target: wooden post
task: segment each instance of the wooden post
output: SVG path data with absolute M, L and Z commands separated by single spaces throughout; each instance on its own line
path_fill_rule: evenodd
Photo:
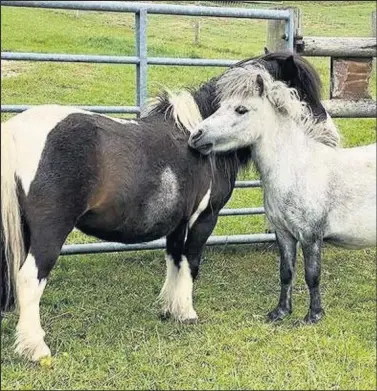
M 287 47 L 287 43 L 285 35 L 286 32 L 285 29 L 286 24 L 284 20 L 269 20 L 267 24 L 267 33 L 266 46 L 269 51 L 284 51 Z M 289 10 L 293 11 L 295 16 L 294 25 L 294 37 L 301 36 L 301 30 L 302 16 L 299 7 L 276 7 L 273 9 L 284 10 Z
M 331 78 L 330 99 L 347 99 L 352 100 L 367 99 L 371 99 L 369 87 L 372 71 L 373 57 L 365 58 L 335 57 L 331 57 Z M 372 29 L 372 36 L 376 36 L 376 12 L 374 11 L 372 15 L 371 25 Z
M 200 22 L 197 17 L 196 19 L 195 17 L 194 26 L 194 43 L 195 45 L 199 45 L 200 43 Z

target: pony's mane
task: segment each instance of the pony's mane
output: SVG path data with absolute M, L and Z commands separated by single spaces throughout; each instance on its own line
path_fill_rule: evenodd
M 289 86 L 297 89 L 301 96 L 301 99 L 312 102 L 315 104 L 320 104 L 321 98 L 321 91 L 322 85 L 321 80 L 318 74 L 311 64 L 304 58 L 298 54 L 287 51 L 282 51 L 278 52 L 273 52 L 259 56 L 253 57 L 240 61 L 232 66 L 232 68 L 258 64 L 262 65 L 271 75 L 276 80 L 282 80 L 282 69 L 281 64 L 291 56 L 292 56 L 297 69 L 298 74 L 296 78 L 288 84 Z
M 283 82 L 274 80 L 271 75 L 262 64 L 251 64 L 232 68 L 223 74 L 217 81 L 218 95 L 219 102 L 234 98 L 243 100 L 260 94 L 260 85 L 258 82 L 258 77 L 262 77 L 264 93 L 273 106 L 281 113 L 288 116 L 301 125 L 308 136 L 317 141 L 332 147 L 338 146 L 340 139 L 339 134 L 335 128 L 331 128 L 320 124 L 315 120 L 307 103 L 300 100 L 297 90 L 289 87 Z
M 273 89 L 279 109 L 284 112 L 284 96 L 294 96 L 297 104 L 291 104 L 287 113 L 293 118 L 297 118 L 306 123 L 307 133 L 316 140 L 331 146 L 335 146 L 339 144 L 340 137 L 335 126 L 330 126 L 326 120 L 326 111 L 315 116 L 311 112 L 309 107 L 298 99 L 298 94 L 304 100 L 321 106 L 320 98 L 321 82 L 317 73 L 307 60 L 298 55 L 287 51 L 270 53 L 264 55 L 246 59 L 237 63 L 223 74 L 213 78 L 197 88 L 187 88 L 178 92 L 173 92 L 165 89 L 157 97 L 150 99 L 148 105 L 142 109 L 141 114 L 142 118 L 155 114 L 158 114 L 173 118 L 178 128 L 182 131 L 191 133 L 200 122 L 214 113 L 219 108 L 219 99 L 225 90 L 234 91 L 238 90 L 242 93 L 243 88 L 248 95 L 255 90 L 255 72 L 263 73 L 269 81 L 282 79 L 282 65 L 286 59 L 292 55 L 299 75 L 289 82 L 285 81 L 291 88 L 285 89 L 286 85 L 282 82 L 277 82 Z M 225 86 L 231 72 L 235 72 L 229 86 Z M 235 77 L 238 71 L 240 77 Z M 253 67 L 255 71 L 253 79 Z
M 197 123 L 213 114 L 219 107 L 217 86 L 217 82 L 224 76 L 220 75 L 209 80 L 197 88 L 187 88 L 182 91 L 175 93 L 166 89 L 161 92 L 160 95 L 149 100 L 147 106 L 142 109 L 141 116 L 144 117 L 157 113 L 164 114 L 166 119 L 169 115 L 174 118 L 179 129 L 186 128 L 190 133 Z M 294 80 L 286 83 L 297 90 L 302 100 L 310 101 L 315 105 L 320 105 L 321 81 L 318 74 L 308 61 L 299 55 L 288 51 L 282 51 L 280 52 L 274 52 L 249 58 L 241 61 L 233 65 L 230 69 L 247 67 L 251 66 L 263 68 L 276 80 L 282 80 L 282 64 L 292 55 L 297 69 L 298 75 Z M 326 111 L 323 116 L 316 114 L 317 119 L 326 120 Z M 317 126 L 322 127 L 319 121 Z M 199 110 L 202 120 L 198 115 Z
M 142 108 L 141 113 L 141 118 L 156 115 L 163 115 L 165 119 L 172 117 L 179 131 L 191 133 L 200 122 L 214 113 L 218 109 L 217 90 L 216 83 L 217 77 L 203 84 L 197 89 L 184 89 L 175 93 L 166 89 L 161 92 L 157 97 L 150 99 L 147 105 Z M 210 155 L 210 161 L 212 168 L 216 166 L 224 169 L 229 177 L 236 174 L 239 169 L 247 166 L 251 159 L 251 150 L 248 146 L 233 152 L 222 154 L 216 154 L 216 157 Z
M 191 133 L 194 129 L 203 119 L 198 106 L 191 92 L 186 89 L 177 92 L 173 92 L 167 89 L 164 89 L 161 94 L 156 97 L 151 99 L 141 112 L 141 117 L 144 118 L 153 114 L 164 114 L 165 118 L 172 117 L 178 129 Z

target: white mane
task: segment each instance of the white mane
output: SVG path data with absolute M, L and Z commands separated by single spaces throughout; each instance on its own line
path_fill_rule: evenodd
M 179 129 L 183 130 L 185 129 L 192 133 L 195 128 L 203 119 L 194 98 L 190 92 L 186 90 L 182 90 L 176 93 L 165 89 L 166 95 L 161 96 L 151 99 L 145 108 L 142 109 L 142 117 L 146 117 L 158 108 L 165 101 L 169 101 L 169 106 L 165 112 L 165 118 L 170 115 L 173 117 L 176 124 Z
M 258 74 L 262 78 L 264 86 L 264 93 L 271 104 L 275 106 L 280 113 L 287 115 L 302 126 L 306 134 L 317 141 L 332 147 L 338 146 L 340 139 L 339 134 L 335 126 L 327 126 L 326 121 L 318 123 L 313 116 L 309 106 L 304 102 L 301 101 L 296 89 L 290 88 L 284 83 L 280 81 L 273 80 L 272 76 L 260 64 L 252 64 L 242 67 L 235 67 L 226 72 L 217 82 L 218 98 L 220 102 L 226 100 L 234 98 L 242 100 L 251 96 L 259 95 L 260 87 L 257 81 Z

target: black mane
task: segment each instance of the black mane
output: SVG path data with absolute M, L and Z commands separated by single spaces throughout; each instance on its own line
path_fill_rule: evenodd
M 321 92 L 322 84 L 319 75 L 309 62 L 304 58 L 297 54 L 287 51 L 271 52 L 266 54 L 245 59 L 233 65 L 232 68 L 245 66 L 254 63 L 260 63 L 269 72 L 274 79 L 283 81 L 290 87 L 297 89 L 301 100 L 306 101 L 312 108 L 317 108 L 317 113 L 313 109 L 313 114 L 321 119 L 326 118 L 326 113 L 321 103 Z M 216 84 L 222 74 L 205 82 L 197 88 L 188 88 L 193 96 L 204 119 L 213 114 L 218 108 Z M 159 97 L 161 102 L 153 108 L 152 112 L 157 113 L 165 113 L 170 106 L 167 93 L 164 90 Z M 285 72 L 284 63 L 292 55 L 297 70 L 297 76 L 291 77 Z M 323 117 L 322 112 L 324 112 L 325 116 Z
M 277 52 L 269 53 L 259 56 L 249 58 L 241 61 L 233 65 L 232 68 L 245 66 L 253 63 L 257 63 L 263 66 L 271 75 L 274 79 L 283 81 L 290 87 L 295 88 L 298 92 L 301 100 L 306 101 L 311 107 L 314 116 L 320 121 L 327 119 L 327 114 L 321 103 L 321 91 L 322 85 L 319 75 L 309 62 L 304 58 L 297 54 L 293 54 L 288 51 Z M 190 89 L 198 106 L 203 118 L 206 118 L 213 114 L 218 108 L 216 84 L 221 77 L 221 75 L 209 80 L 196 89 Z M 297 71 L 295 75 L 291 75 L 289 70 L 285 66 L 286 60 L 292 56 Z
M 232 67 L 244 66 L 254 62 L 260 63 L 271 75 L 276 80 L 280 80 L 286 82 L 288 86 L 297 89 L 301 99 L 315 106 L 321 106 L 321 92 L 322 84 L 319 75 L 309 62 L 306 59 L 299 55 L 288 51 L 283 51 L 279 52 L 273 52 L 243 60 L 233 65 Z M 291 78 L 284 74 L 284 67 L 282 66 L 287 59 L 292 56 L 298 72 L 297 77 Z

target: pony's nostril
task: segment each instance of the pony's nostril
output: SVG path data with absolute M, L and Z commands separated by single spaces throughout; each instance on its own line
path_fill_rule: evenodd
M 199 129 L 201 130 L 199 130 L 192 136 L 192 140 L 194 141 L 198 139 L 203 133 L 203 130 Z

